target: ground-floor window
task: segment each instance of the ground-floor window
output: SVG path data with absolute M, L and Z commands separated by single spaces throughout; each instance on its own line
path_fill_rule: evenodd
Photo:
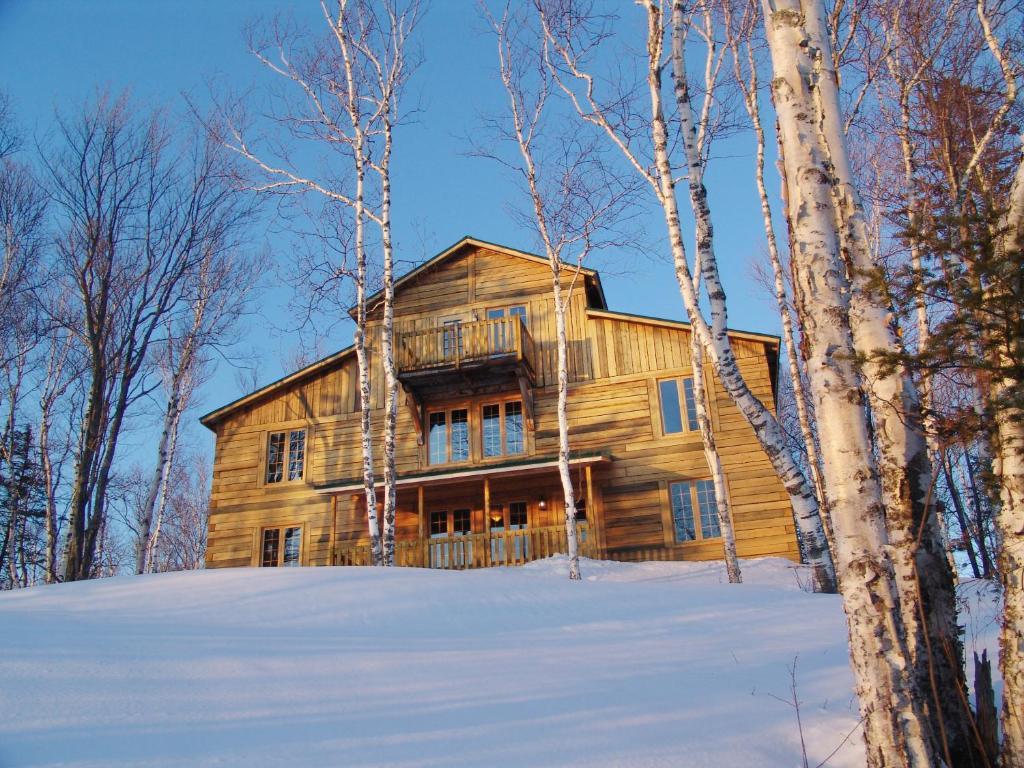
M 471 509 L 456 509 L 451 511 L 431 511 L 430 516 L 430 539 L 444 539 L 430 545 L 430 565 L 437 568 L 462 567 L 473 563 L 472 548 L 472 541 L 460 541 L 459 537 L 469 536 L 472 532 L 471 521 Z
M 300 566 L 302 529 L 297 526 L 287 527 L 267 528 L 262 531 L 261 567 L 293 567 Z
M 670 483 L 670 498 L 676 542 L 684 542 L 721 537 L 713 480 L 696 480 Z

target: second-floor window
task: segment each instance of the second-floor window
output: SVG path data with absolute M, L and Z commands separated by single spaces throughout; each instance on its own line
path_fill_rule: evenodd
M 660 411 L 663 434 L 675 434 L 687 431 L 695 431 L 699 429 L 697 415 L 696 402 L 692 377 L 659 380 L 658 384 L 660 400 Z
M 306 429 L 268 433 L 267 460 L 265 482 L 269 484 L 285 481 L 302 480 L 304 468 Z
M 522 401 L 508 401 L 503 403 L 483 404 L 481 411 L 482 435 L 482 456 L 488 458 L 509 455 L 518 455 L 525 452 L 525 440 Z
M 428 421 L 429 464 L 438 464 L 464 462 L 470 459 L 470 441 L 467 409 L 452 409 L 430 413 Z
M 514 326 L 509 323 L 501 323 L 496 325 L 491 329 L 493 353 L 515 352 L 515 335 Z M 527 321 L 527 310 L 525 305 L 517 305 L 508 307 L 492 308 L 488 309 L 486 315 L 488 320 L 498 320 L 506 318 L 520 318 L 525 325 Z

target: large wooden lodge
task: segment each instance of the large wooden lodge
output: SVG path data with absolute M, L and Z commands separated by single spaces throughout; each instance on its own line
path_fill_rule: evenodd
M 397 561 L 402 565 L 460 568 L 521 563 L 565 551 L 562 493 L 557 471 L 556 350 L 550 266 L 544 258 L 467 237 L 396 281 L 395 318 L 396 360 L 401 384 L 396 461 L 398 474 Z M 571 469 L 579 506 L 578 525 L 584 556 L 617 559 L 713 559 L 723 557 L 712 488 L 694 412 L 688 324 L 609 311 L 598 272 L 584 268 L 575 283 L 568 320 Z M 202 417 L 202 423 L 217 434 L 206 566 L 358 565 L 368 563 L 367 522 L 362 494 L 358 380 L 354 349 L 344 349 Z M 716 381 L 706 374 L 709 408 L 725 467 L 739 555 L 799 557 L 788 498 L 746 422 Z M 774 403 L 778 337 L 735 330 L 730 336 L 742 370 L 754 393 L 765 402 Z M 376 468 L 379 480 L 384 386 L 376 342 L 382 310 L 377 295 L 371 305 L 369 334 Z M 565 267 L 564 283 L 571 282 L 575 268 Z

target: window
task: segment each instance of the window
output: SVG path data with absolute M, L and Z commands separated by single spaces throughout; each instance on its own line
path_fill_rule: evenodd
M 492 535 L 500 537 L 491 540 L 491 557 L 493 562 L 506 562 L 506 541 L 511 541 L 511 547 L 508 552 L 513 562 L 529 560 L 529 539 L 526 533 L 513 533 L 519 531 L 524 532 L 528 530 L 528 510 L 526 502 L 519 501 L 509 503 L 506 511 L 501 505 L 491 507 L 489 525 L 489 529 Z
M 692 378 L 666 379 L 658 382 L 662 428 L 665 435 L 684 432 L 684 423 L 683 418 L 685 413 L 686 430 L 695 431 L 700 428 L 697 419 L 696 404 Z
M 305 428 L 286 432 L 277 432 L 268 434 L 267 459 L 265 479 L 267 484 L 282 482 L 285 478 L 285 467 L 287 467 L 287 481 L 294 481 L 303 479 L 306 433 Z
M 440 540 L 430 545 L 430 566 L 435 568 L 464 567 L 473 562 L 473 541 L 459 540 L 459 537 L 467 537 L 472 533 L 471 518 L 471 509 L 457 509 L 452 512 L 444 511 L 434 511 L 430 513 L 430 538 Z
M 443 355 L 446 360 L 457 356 L 461 357 L 463 352 L 462 321 L 459 319 L 443 320 Z
M 518 455 L 526 452 L 522 402 L 517 400 L 503 403 L 484 404 L 481 409 L 482 453 L 484 459 L 506 455 Z
M 263 530 L 262 539 L 261 567 L 296 567 L 300 565 L 301 542 L 302 527 L 286 527 L 282 528 L 268 528 Z
M 430 464 L 443 464 L 451 462 L 464 462 L 470 459 L 470 444 L 467 409 L 455 409 L 448 411 L 439 411 L 428 414 L 428 459 Z
M 677 542 L 683 542 L 721 537 L 714 486 L 711 479 L 671 483 L 670 488 L 670 498 L 674 528 Z M 698 515 L 693 514 L 696 508 Z
M 493 352 L 498 353 L 514 352 L 515 337 L 512 323 L 498 323 L 491 329 Z M 486 314 L 487 320 L 497 320 L 505 318 L 520 318 L 523 323 L 527 323 L 527 312 L 525 304 L 514 306 L 488 309 Z

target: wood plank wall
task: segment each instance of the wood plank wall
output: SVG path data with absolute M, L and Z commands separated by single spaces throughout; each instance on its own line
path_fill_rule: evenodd
M 657 379 L 690 375 L 689 332 L 683 327 L 587 313 L 582 285 L 576 285 L 569 320 L 570 423 L 572 450 L 602 450 L 611 453 L 611 465 L 595 473 L 603 540 L 611 556 L 698 559 L 722 557 L 720 540 L 675 544 L 667 491 L 673 481 L 708 477 L 699 434 L 661 435 Z M 357 477 L 360 472 L 358 380 L 354 356 L 304 381 L 299 381 L 230 414 L 218 424 L 207 562 L 209 567 L 257 564 L 259 530 L 265 526 L 303 524 L 303 563 L 327 564 L 332 526 L 340 542 L 365 539 L 365 519 L 348 495 L 338 498 L 336 523 L 330 497 L 314 493 L 311 485 Z M 528 453 L 540 456 L 557 453 L 555 334 L 549 270 L 545 265 L 484 249 L 466 249 L 400 289 L 395 319 L 404 329 L 434 327 L 443 316 L 462 310 L 483 320 L 489 307 L 527 304 L 530 330 L 538 346 L 536 429 L 529 440 Z M 788 499 L 748 426 L 720 385 L 709 378 L 709 396 L 716 438 L 725 463 L 740 556 L 775 555 L 799 559 Z M 307 425 L 306 480 L 264 486 L 261 481 L 267 432 Z M 770 404 L 772 389 L 763 341 L 735 337 L 733 344 L 739 363 L 755 395 Z M 557 523 L 560 491 L 553 477 L 530 482 L 531 525 Z M 426 470 L 425 449 L 416 443 L 411 415 L 403 406 L 399 411 L 398 472 Z M 477 498 L 468 484 L 460 491 L 428 490 L 430 507 L 453 508 L 461 498 L 474 509 L 474 530 L 482 530 L 482 486 Z M 418 528 L 415 491 L 403 491 L 399 498 L 399 536 L 414 539 Z M 375 431 L 382 422 L 383 390 L 378 355 L 371 354 Z M 537 498 L 546 493 L 550 502 L 544 514 L 536 506 Z M 491 493 L 495 504 L 506 503 L 499 484 Z M 370 332 L 371 349 L 378 343 L 377 333 Z M 521 493 L 522 482 L 508 487 Z

